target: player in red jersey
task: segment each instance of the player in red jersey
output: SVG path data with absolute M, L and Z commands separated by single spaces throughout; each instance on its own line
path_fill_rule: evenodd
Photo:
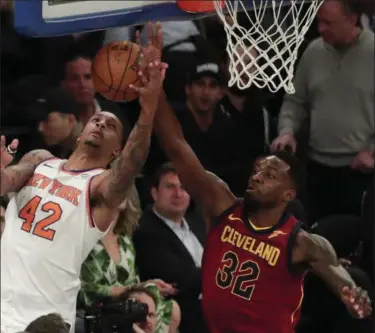
M 340 264 L 330 243 L 322 237 L 301 230 L 299 222 L 285 212 L 288 203 L 295 199 L 299 181 L 300 167 L 296 158 L 287 154 L 274 155 L 261 159 L 258 167 L 250 179 L 243 202 L 234 197 L 223 184 L 206 172 L 183 137 L 182 131 L 164 96 L 159 102 L 156 124 L 156 131 L 166 153 L 173 162 L 186 189 L 204 208 L 212 218 L 219 217 L 220 224 L 211 230 L 206 243 L 202 267 L 203 275 L 203 308 L 208 325 L 212 333 L 241 333 L 245 332 L 258 333 L 293 333 L 298 320 L 303 296 L 303 280 L 306 270 L 301 267 L 308 267 L 325 281 L 357 318 L 365 318 L 373 312 L 367 292 L 357 287 L 347 272 Z
M 159 101 L 155 128 L 161 144 L 170 159 L 174 164 L 185 187 L 195 200 L 201 204 L 211 218 L 219 217 L 220 223 L 211 230 L 205 245 L 205 251 L 202 265 L 203 277 L 203 308 L 207 323 L 212 333 L 293 333 L 298 320 L 303 296 L 303 278 L 307 267 L 321 277 L 341 299 L 352 314 L 359 318 L 368 317 L 372 312 L 371 303 L 366 291 L 358 287 L 347 272 L 340 264 L 333 248 L 327 240 L 319 236 L 302 231 L 296 219 L 285 212 L 287 205 L 295 199 L 302 172 L 298 160 L 289 154 L 272 155 L 260 160 L 257 168 L 251 177 L 243 201 L 239 201 L 225 186 L 211 175 L 207 173 L 184 138 L 180 127 L 164 95 Z
M 176 168 L 184 185 L 191 196 L 202 205 L 210 221 L 219 216 L 220 221 L 219 225 L 211 228 L 205 247 L 203 263 L 203 308 L 207 323 L 212 333 L 293 333 L 298 319 L 303 296 L 303 277 L 308 267 L 325 281 L 343 302 L 351 313 L 358 318 L 368 317 L 372 312 L 371 303 L 366 291 L 358 287 L 347 272 L 340 264 L 334 250 L 328 241 L 321 237 L 301 230 L 299 222 L 285 211 L 288 204 L 295 199 L 303 173 L 297 159 L 287 154 L 272 155 L 260 160 L 256 169 L 250 180 L 243 200 L 239 201 L 222 182 L 205 170 L 184 138 L 182 130 L 164 94 L 160 97 L 155 123 L 155 130 L 163 149 Z M 149 28 L 149 45 L 155 45 L 154 54 L 143 53 L 145 57 L 161 58 L 162 37 L 161 30 L 158 30 L 155 36 Z

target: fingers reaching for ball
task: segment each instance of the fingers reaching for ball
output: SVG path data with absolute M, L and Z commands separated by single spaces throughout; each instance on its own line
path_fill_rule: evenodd
M 132 84 L 129 85 L 129 88 L 135 91 L 140 93 L 152 87 L 152 88 L 156 87 L 161 88 L 163 82 L 165 78 L 167 67 L 168 69 L 168 64 L 157 61 L 153 61 L 148 64 L 147 69 L 147 76 L 141 71 L 138 72 L 139 79 L 144 87 L 139 87 Z
M 138 87 L 134 85 L 131 85 L 128 87 L 139 94 L 139 101 L 141 105 L 142 110 L 146 112 L 150 112 L 155 113 L 157 108 L 159 97 L 162 90 L 163 83 L 165 76 L 166 70 L 168 66 L 164 63 L 158 61 L 154 61 L 149 63 L 147 67 L 147 76 L 140 72 L 139 77 L 144 87 Z
M 161 23 L 159 22 L 155 24 L 155 29 L 152 22 L 148 22 L 147 27 L 147 46 L 142 47 L 141 51 L 145 62 L 148 63 L 152 61 L 161 61 L 162 50 L 163 46 L 163 37 Z M 141 46 L 140 33 L 137 29 L 136 36 L 136 43 Z

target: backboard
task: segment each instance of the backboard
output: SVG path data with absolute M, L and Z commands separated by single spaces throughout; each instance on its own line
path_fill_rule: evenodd
M 189 20 L 201 17 L 208 14 L 192 14 L 179 9 L 177 5 L 177 0 L 14 0 L 14 22 L 16 30 L 21 34 L 36 37 L 45 37 L 69 34 L 88 31 L 102 30 L 115 27 L 126 26 L 137 24 L 143 24 L 149 20 L 156 21 Z M 252 8 L 256 4 L 264 0 L 242 0 L 248 9 Z M 288 4 L 292 0 L 276 0 L 276 4 Z M 234 2 L 237 0 L 224 0 Z M 201 0 L 204 1 L 213 1 L 211 0 Z
M 76 33 L 81 32 L 107 29 L 113 27 L 126 26 L 143 23 L 149 20 L 157 21 L 178 20 L 189 20 L 198 16 L 180 10 L 176 4 L 176 0 L 98 0 L 14 0 L 15 27 L 20 34 L 36 37 L 45 37 Z

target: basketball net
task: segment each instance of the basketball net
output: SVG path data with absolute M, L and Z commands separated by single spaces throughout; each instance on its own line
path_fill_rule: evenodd
M 292 80 L 294 76 L 294 66 L 297 59 L 298 50 L 320 6 L 323 1 L 319 0 L 310 1 L 304 0 L 298 1 L 242 0 L 225 0 L 224 6 L 222 0 L 214 0 L 215 9 L 223 23 L 227 38 L 227 51 L 230 62 L 229 66 L 230 76 L 229 86 L 237 85 L 239 89 L 246 89 L 253 84 L 261 89 L 267 87 L 272 93 L 284 88 L 290 95 L 295 92 Z M 237 18 L 238 12 L 244 12 L 249 22 L 246 27 L 240 25 Z M 252 1 L 252 6 L 250 14 L 246 11 Z M 263 24 L 267 20 L 269 25 Z

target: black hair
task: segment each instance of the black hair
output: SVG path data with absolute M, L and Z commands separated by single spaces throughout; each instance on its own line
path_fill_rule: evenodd
M 64 322 L 64 321 L 60 315 L 56 313 L 52 313 L 47 315 L 42 316 L 36 319 L 27 326 L 26 331 L 30 333 L 69 333 L 69 328 L 68 324 Z
M 60 66 L 57 70 L 55 74 L 55 78 L 58 83 L 62 81 L 66 78 L 66 68 L 68 63 L 74 62 L 80 59 L 83 59 L 88 61 L 92 61 L 92 58 L 82 53 L 78 53 L 74 51 L 68 50 L 64 55 Z
M 284 150 L 273 154 L 275 156 L 279 159 L 288 164 L 290 168 L 288 173 L 298 194 L 299 194 L 304 191 L 305 187 L 306 177 L 306 170 L 304 164 L 292 153 L 288 151 Z
M 167 174 L 171 173 L 173 174 L 177 174 L 177 171 L 171 162 L 167 162 L 167 163 L 162 164 L 155 172 L 152 177 L 151 182 L 151 188 L 158 188 L 162 177 Z

